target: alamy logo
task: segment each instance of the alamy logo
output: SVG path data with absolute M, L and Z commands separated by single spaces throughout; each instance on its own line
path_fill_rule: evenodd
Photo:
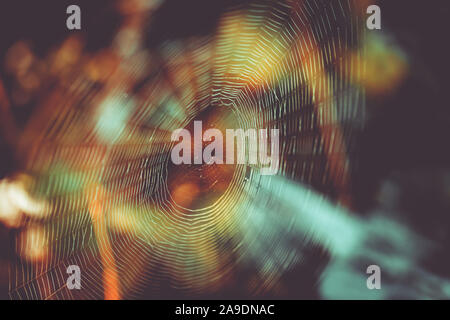
M 367 288 L 371 290 L 376 289 L 381 289 L 381 270 L 379 266 L 377 265 L 370 265 L 369 267 L 368 265 L 366 272 L 367 274 L 371 274 L 368 278 L 366 282 Z
M 80 30 L 81 28 L 81 10 L 79 6 L 75 5 L 71 5 L 67 7 L 66 12 L 66 13 L 71 15 L 66 19 L 66 25 L 69 30 Z
M 373 30 L 377 29 L 377 30 L 381 29 L 381 10 L 379 6 L 375 5 L 370 5 L 367 9 L 367 14 L 370 14 L 366 22 L 366 25 L 369 30 Z
M 269 129 L 248 129 L 245 131 L 242 129 L 227 129 L 225 134 L 226 140 L 225 150 L 226 154 L 224 160 L 224 150 L 223 135 L 220 130 L 212 128 L 207 130 L 203 133 L 202 126 L 202 121 L 194 121 L 194 130 L 193 149 L 191 144 L 192 137 L 190 132 L 186 129 L 176 129 L 171 136 L 171 141 L 179 141 L 172 150 L 171 155 L 172 162 L 177 165 L 184 164 L 242 164 L 261 165 L 260 172 L 263 175 L 273 175 L 277 173 L 279 168 L 279 129 L 270 129 L 270 151 L 268 146 L 269 142 Z M 210 142 L 203 150 L 203 142 Z
M 70 290 L 77 289 L 81 289 L 81 271 L 79 266 L 75 265 L 70 265 L 69 267 L 68 265 L 66 272 L 70 275 L 67 280 L 66 283 L 68 289 Z

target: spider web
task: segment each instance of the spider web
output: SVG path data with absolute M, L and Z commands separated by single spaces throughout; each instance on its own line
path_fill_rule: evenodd
M 243 281 L 249 296 L 276 290 L 281 276 L 296 265 L 306 264 L 311 237 L 297 230 L 288 229 L 297 214 L 282 206 L 283 199 L 272 189 L 270 179 L 262 179 L 257 166 L 237 165 L 228 188 L 215 202 L 199 209 L 190 209 L 174 202 L 168 188 L 171 131 L 184 126 L 210 105 L 229 115 L 221 121 L 234 121 L 239 128 L 280 128 L 280 177 L 307 185 L 337 201 L 345 203 L 349 195 L 348 177 L 351 173 L 354 138 L 364 125 L 365 111 L 364 91 L 358 80 L 363 72 L 361 43 L 364 27 L 359 6 L 348 0 L 336 1 L 252 1 L 230 8 L 221 15 L 216 31 L 209 35 L 168 40 L 153 49 L 141 48 L 129 56 L 121 56 L 119 69 L 100 85 L 80 69 L 76 69 L 45 98 L 40 107 L 40 116 L 28 134 L 37 140 L 26 169 L 34 176 L 33 193 L 47 201 L 48 216 L 40 224 L 43 230 L 35 240 L 38 245 L 45 246 L 47 254 L 38 263 L 16 258 L 10 273 L 10 295 L 12 299 L 85 299 L 158 297 L 170 288 L 183 294 L 208 295 L 238 285 L 241 280 L 236 275 L 248 267 L 255 276 Z M 82 290 L 67 290 L 68 265 L 77 265 L 81 268 Z M 20 254 L 28 249 L 18 241 L 16 250 Z M 265 214 L 254 215 L 263 206 Z

